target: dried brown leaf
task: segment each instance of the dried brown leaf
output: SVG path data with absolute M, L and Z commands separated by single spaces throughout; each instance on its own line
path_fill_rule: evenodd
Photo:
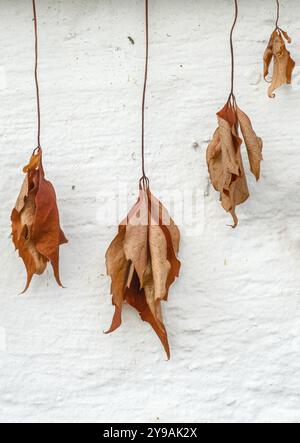
M 206 155 L 207 163 L 211 181 L 214 187 L 220 194 L 220 198 L 223 208 L 231 214 L 234 222 L 233 227 L 237 227 L 238 219 L 236 215 L 236 206 L 246 201 L 249 196 L 249 192 L 241 154 L 241 147 L 242 141 L 238 134 L 239 123 L 241 125 L 243 134 L 247 148 L 251 169 L 259 179 L 262 142 L 255 134 L 250 121 L 246 115 L 239 109 L 239 120 L 236 108 L 229 101 L 217 115 L 218 121 L 218 127 L 214 134 L 211 142 L 208 147 Z
M 145 199 L 144 193 L 140 193 L 139 201 L 136 206 L 135 211 L 128 219 L 124 242 L 124 251 L 127 260 L 132 262 L 132 264 L 138 275 L 138 276 L 142 286 L 145 271 L 146 271 L 148 259 L 147 243 L 148 229 L 148 211 L 147 202 Z
M 276 29 L 272 34 L 269 41 L 268 46 L 264 54 L 264 77 L 267 81 L 267 77 L 269 74 L 271 62 L 273 58 L 273 70 L 271 77 L 270 85 L 268 90 L 268 94 L 270 98 L 274 98 L 275 96 L 274 92 L 276 89 L 284 84 L 291 84 L 292 78 L 292 73 L 295 66 L 295 63 L 285 45 L 284 38 L 286 39 L 288 43 L 291 43 L 291 39 L 286 32 L 280 29 Z
M 149 228 L 149 241 L 150 251 L 151 265 L 153 276 L 155 292 L 155 301 L 165 299 L 167 292 L 167 280 L 171 267 L 171 266 L 167 258 L 167 241 L 163 230 L 158 226 L 151 225 Z
M 253 129 L 251 122 L 249 118 L 242 110 L 237 107 L 237 115 L 247 150 L 250 165 L 250 169 L 258 181 L 260 177 L 260 164 L 262 160 L 262 155 L 263 143 L 261 138 L 256 135 Z
M 179 250 L 180 242 L 180 232 L 177 226 L 172 219 L 169 214 L 167 210 L 161 202 L 151 193 L 151 213 L 152 217 L 156 220 L 156 224 L 160 224 L 168 229 L 170 234 L 175 254 L 178 254 Z M 158 221 L 161 220 L 161 223 Z
M 140 191 L 139 199 L 119 228 L 119 233 L 108 249 L 106 256 L 108 274 L 112 280 L 111 292 L 115 311 L 111 326 L 108 332 L 112 332 L 120 326 L 122 305 L 127 302 L 140 313 L 142 319 L 150 323 L 160 339 L 169 359 L 170 353 L 166 330 L 164 326 L 160 304 L 162 300 L 166 300 L 170 286 L 179 274 L 180 264 L 176 256 L 179 246 L 180 235 L 178 229 L 170 218 L 166 210 L 158 200 L 148 191 Z M 164 223 L 168 218 L 169 224 Z
M 118 234 L 112 242 L 106 253 L 106 259 L 107 273 L 111 278 L 111 287 L 112 301 L 115 308 L 115 312 L 110 329 L 106 333 L 110 333 L 117 329 L 121 324 L 121 312 L 124 299 L 124 294 L 126 289 L 129 271 L 130 269 L 130 263 L 126 258 L 124 250 L 124 240 L 126 232 L 126 229 L 123 225 Z
M 42 151 L 40 148 L 31 158 L 29 163 L 24 169 L 26 176 L 14 209 L 11 216 L 12 224 L 12 236 L 15 246 L 24 262 L 27 272 L 27 282 L 24 292 L 27 290 L 34 274 L 41 275 L 45 270 L 49 260 L 52 265 L 57 283 L 61 286 L 59 274 L 59 246 L 67 241 L 59 225 L 59 216 L 56 201 L 56 197 L 54 189 L 50 182 L 45 179 L 42 161 Z
M 125 301 L 139 312 L 142 320 L 149 323 L 152 327 L 156 333 L 160 340 L 163 346 L 166 353 L 168 359 L 170 359 L 170 350 L 167 333 L 165 327 L 163 323 L 162 317 L 160 309 L 160 304 L 156 309 L 156 316 L 154 316 L 150 308 L 146 298 L 144 290 L 139 290 L 140 285 L 137 274 L 135 272 L 131 285 L 131 287 L 126 289 L 125 294 Z M 158 311 L 160 313 L 158 316 Z

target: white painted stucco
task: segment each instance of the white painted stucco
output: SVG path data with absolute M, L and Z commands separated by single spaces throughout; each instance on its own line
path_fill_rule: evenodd
M 115 220 L 108 215 L 104 224 L 102 215 L 109 209 L 104 195 L 113 190 L 112 202 L 117 202 L 117 189 L 128 195 L 130 205 L 135 202 L 140 171 L 140 111 L 144 56 L 143 0 L 37 0 L 40 28 L 40 78 L 42 113 L 42 141 L 46 174 L 56 187 L 62 225 L 70 243 L 61 249 L 61 277 L 67 289 L 58 289 L 50 269 L 41 277 L 36 277 L 27 295 L 18 295 L 25 283 L 25 270 L 13 247 L 10 237 L 10 213 L 22 182 L 22 170 L 35 146 L 35 102 L 33 76 L 33 26 L 30 0 L 0 0 L 1 58 L 0 65 L 0 202 L 0 421 L 86 421 L 223 422 L 300 421 L 300 156 L 299 139 L 300 69 L 295 70 L 293 88 L 282 87 L 275 100 L 268 99 L 262 75 L 262 57 L 275 19 L 275 0 L 240 0 L 240 16 L 235 35 L 236 61 L 236 94 L 240 106 L 251 118 L 256 131 L 264 140 L 264 158 L 261 181 L 257 184 L 248 173 L 251 198 L 237 210 L 241 225 L 234 231 L 226 226 L 230 219 L 221 208 L 216 193 L 209 184 L 205 161 L 205 149 L 216 125 L 215 114 L 228 99 L 230 67 L 228 34 L 233 18 L 233 2 L 229 0 L 150 0 L 150 61 L 147 106 L 147 168 L 155 194 L 175 190 L 180 201 L 183 191 L 195 191 L 197 218 L 183 226 L 180 256 L 182 267 L 181 277 L 172 288 L 164 313 L 172 350 L 172 359 L 168 363 L 155 335 L 133 310 L 125 308 L 123 326 L 110 337 L 102 333 L 110 324 L 113 311 L 109 290 L 110 282 L 105 273 L 104 253 L 116 232 Z M 293 38 L 291 49 L 298 66 L 300 41 L 300 4 L 298 0 L 282 1 L 282 26 Z

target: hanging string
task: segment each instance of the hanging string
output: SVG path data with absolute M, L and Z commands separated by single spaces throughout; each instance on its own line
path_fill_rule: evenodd
M 35 42 L 35 81 L 36 89 L 37 111 L 37 149 L 41 149 L 41 121 L 40 100 L 39 86 L 38 77 L 38 28 L 37 17 L 35 0 L 32 0 L 33 8 L 34 20 Z
M 283 33 L 283 30 L 279 27 L 280 11 L 280 4 L 279 0 L 276 0 L 277 8 L 277 13 L 275 25 L 275 29 L 274 32 L 277 32 L 279 34 Z M 272 76 L 271 78 L 267 78 L 267 76 L 264 80 L 268 83 L 272 83 Z
M 145 0 L 145 23 L 146 45 L 145 69 L 142 105 L 142 123 L 141 146 L 142 168 L 142 176 L 140 180 L 140 185 L 144 190 L 149 188 L 149 180 L 145 172 L 145 110 L 146 94 L 147 88 L 148 70 L 149 48 L 149 9 L 148 0 Z
M 275 0 L 277 1 L 277 13 L 276 26 L 276 30 L 280 29 L 278 25 L 279 24 L 280 12 L 280 7 L 279 0 Z
M 238 14 L 238 4 L 237 0 L 234 0 L 235 6 L 235 16 L 233 25 L 231 29 L 230 38 L 231 58 L 231 90 L 228 101 L 229 103 L 232 99 L 234 106 L 235 104 L 234 85 L 235 65 L 234 54 L 233 37 L 233 33 L 237 22 Z

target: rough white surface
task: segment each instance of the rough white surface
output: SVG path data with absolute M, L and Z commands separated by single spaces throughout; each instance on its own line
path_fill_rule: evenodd
M 140 171 L 140 112 L 144 49 L 143 0 L 41 0 L 37 2 L 40 22 L 40 74 L 45 172 L 56 188 L 63 228 L 70 242 L 61 249 L 61 274 L 67 290 L 56 287 L 50 268 L 44 276 L 35 278 L 28 294 L 18 296 L 25 283 L 24 265 L 14 251 L 10 238 L 10 212 L 23 179 L 21 169 L 35 146 L 35 102 L 33 78 L 33 31 L 31 1 L 1 0 L 0 136 L 1 140 L 0 282 L 1 286 L 0 333 L 0 421 L 28 422 L 191 421 L 227 422 L 300 421 L 300 258 L 299 139 L 300 70 L 295 70 L 293 88 L 283 87 L 273 101 L 266 97 L 267 86 L 262 79 L 262 55 L 273 27 L 276 1 L 240 0 L 240 17 L 235 36 L 236 60 L 236 88 L 239 105 L 251 118 L 256 131 L 265 141 L 261 181 L 257 185 L 249 173 L 251 199 L 237 210 L 241 225 L 234 231 L 225 225 L 231 221 L 218 204 L 218 196 L 208 183 L 205 161 L 205 149 L 216 125 L 215 112 L 225 103 L 229 89 L 230 64 L 228 34 L 233 18 L 233 2 L 228 0 L 150 0 L 151 55 L 147 104 L 147 167 L 155 193 L 169 189 L 198 191 L 200 228 L 184 227 L 180 256 L 182 262 L 181 277 L 174 286 L 164 312 L 172 350 L 172 359 L 168 363 L 154 332 L 129 308 L 124 310 L 124 325 L 110 337 L 101 332 L 109 325 L 113 311 L 105 269 L 104 254 L 116 231 L 113 219 L 102 225 L 97 221 L 104 205 L 103 192 L 127 185 L 130 204 L 135 202 Z M 291 52 L 299 65 L 300 25 L 300 4 L 298 0 L 282 1 L 282 26 L 293 38 Z

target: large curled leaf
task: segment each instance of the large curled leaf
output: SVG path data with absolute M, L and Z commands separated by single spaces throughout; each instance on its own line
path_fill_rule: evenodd
M 27 282 L 23 293 L 28 289 L 34 274 L 40 275 L 46 270 L 47 262 L 51 261 L 57 283 L 62 286 L 59 275 L 59 246 L 67 241 L 60 227 L 59 220 L 59 216 L 54 188 L 45 178 L 42 162 L 42 150 L 38 149 L 32 156 L 29 163 L 24 169 L 26 176 L 15 206 L 12 212 L 11 218 L 12 222 L 12 236 L 14 244 L 24 262 L 27 272 Z
M 161 203 L 148 191 L 141 190 L 138 201 L 120 226 L 118 234 L 109 247 L 106 254 L 107 272 L 112 281 L 111 290 L 113 303 L 115 307 L 115 311 L 111 326 L 108 333 L 112 332 L 121 325 L 122 304 L 127 303 L 136 309 L 143 320 L 148 322 L 154 329 L 162 343 L 169 359 L 170 353 L 167 334 L 163 321 L 160 302 L 167 299 L 169 289 L 175 278 L 179 276 L 180 263 L 177 258 L 180 238 L 179 230 Z
M 292 73 L 295 66 L 295 63 L 285 45 L 284 39 L 286 39 L 288 43 L 291 43 L 291 39 L 286 32 L 280 29 L 276 29 L 272 34 L 269 41 L 267 48 L 264 54 L 264 77 L 266 80 L 270 72 L 270 66 L 273 59 L 273 72 L 270 74 L 271 78 L 270 85 L 268 90 L 268 94 L 271 99 L 275 97 L 274 91 L 279 87 L 284 84 L 291 84 L 292 78 Z
M 207 149 L 207 163 L 211 181 L 214 187 L 220 194 L 220 198 L 223 208 L 231 214 L 234 222 L 233 227 L 237 227 L 238 219 L 236 215 L 236 206 L 246 201 L 249 196 L 249 192 L 241 154 L 242 139 L 238 135 L 240 124 L 246 145 L 251 169 L 257 179 L 259 178 L 262 147 L 262 140 L 256 136 L 249 119 L 241 110 L 228 102 L 221 111 L 217 113 L 218 123 L 218 127 L 214 134 L 213 138 Z

